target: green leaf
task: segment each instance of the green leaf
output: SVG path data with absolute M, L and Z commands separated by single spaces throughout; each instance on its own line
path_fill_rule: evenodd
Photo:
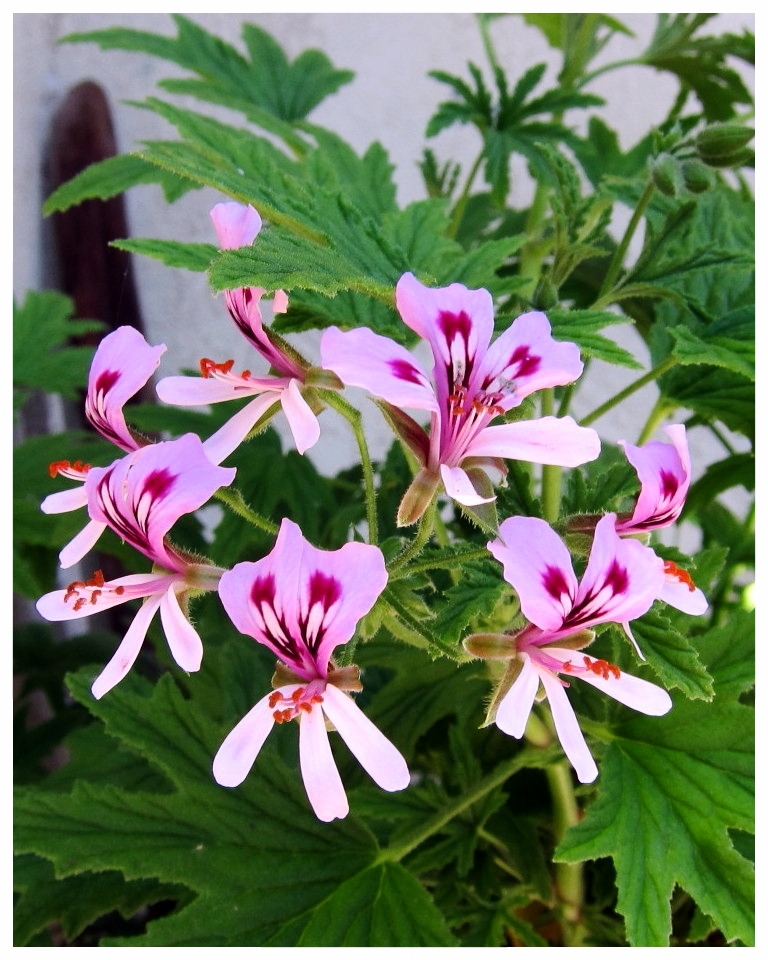
M 314 947 L 387 946 L 430 947 L 459 945 L 448 929 L 442 916 L 424 889 L 407 870 L 397 863 L 381 863 L 341 884 L 327 900 L 317 908 L 297 945 Z
M 171 267 L 185 269 L 197 272 L 205 272 L 217 254 L 217 249 L 213 244 L 197 243 L 185 243 L 154 239 L 131 238 L 113 241 L 111 245 L 120 249 L 130 252 L 151 257 L 160 261 Z
M 699 642 L 698 636 L 693 642 L 680 632 L 670 618 L 654 608 L 641 618 L 632 622 L 632 632 L 643 654 L 665 688 L 681 690 L 687 698 L 711 700 L 713 695 L 713 681 L 700 659 L 695 645 Z M 674 616 L 673 611 L 669 610 L 669 615 Z
M 675 341 L 675 346 L 671 355 L 682 365 L 705 365 L 725 368 L 752 381 L 755 381 L 755 349 L 754 338 L 743 340 L 735 338 L 711 336 L 698 336 L 686 326 L 672 327 L 668 331 Z
M 633 369 L 642 369 L 642 366 L 631 353 L 606 337 L 602 336 L 599 331 L 610 325 L 629 322 L 626 316 L 606 311 L 572 310 L 568 311 L 552 310 L 547 315 L 551 321 L 553 336 L 560 341 L 570 341 L 576 343 L 584 355 L 616 365 L 620 365 Z
M 726 939 L 754 944 L 754 873 L 752 865 L 735 850 L 728 830 L 754 831 L 754 774 L 753 765 L 754 711 L 736 701 L 736 694 L 750 682 L 740 664 L 749 663 L 754 651 L 753 618 L 738 618 L 738 628 L 710 632 L 697 640 L 704 660 L 716 681 L 714 702 L 676 700 L 667 717 L 634 720 L 612 730 L 610 743 L 602 761 L 600 793 L 581 823 L 570 830 L 556 852 L 557 860 L 573 863 L 590 858 L 613 857 L 619 891 L 617 909 L 626 919 L 628 940 L 632 946 L 667 946 L 671 932 L 670 899 L 676 883 L 691 895 L 702 910 L 712 917 Z

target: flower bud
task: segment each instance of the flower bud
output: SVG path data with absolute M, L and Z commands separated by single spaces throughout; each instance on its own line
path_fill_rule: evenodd
M 703 193 L 713 185 L 714 178 L 709 167 L 699 160 L 693 159 L 688 159 L 681 162 L 681 170 L 686 189 L 695 194 Z
M 432 501 L 437 492 L 440 481 L 439 473 L 425 469 L 419 471 L 405 493 L 398 510 L 397 521 L 397 526 L 406 526 L 417 522 L 422 516 Z
M 651 176 L 654 184 L 663 195 L 672 197 L 678 195 L 683 185 L 683 179 L 680 167 L 679 161 L 669 153 L 661 153 L 653 162 L 651 169 Z
M 700 158 L 710 166 L 728 166 L 735 165 L 733 161 L 735 157 L 739 156 L 747 145 L 754 138 L 754 130 L 739 124 L 714 124 L 699 132 L 695 141 L 697 151 Z
M 516 640 L 508 634 L 486 633 L 478 633 L 466 637 L 463 641 L 464 648 L 473 657 L 486 660 L 507 660 L 516 656 Z

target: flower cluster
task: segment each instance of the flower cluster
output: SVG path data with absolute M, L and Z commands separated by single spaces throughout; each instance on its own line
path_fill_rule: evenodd
M 123 407 L 157 371 L 165 346 L 150 346 L 136 330 L 123 326 L 103 339 L 93 359 L 85 404 L 87 419 L 121 454 L 104 467 L 59 461 L 50 469 L 79 485 L 47 497 L 41 508 L 50 513 L 86 508 L 88 522 L 59 555 L 63 570 L 79 564 L 107 528 L 149 560 L 152 569 L 107 581 L 99 570 L 40 598 L 37 610 L 48 620 L 76 620 L 138 598 L 143 602 L 117 651 L 93 684 L 93 695 L 101 697 L 124 677 L 136 660 L 157 609 L 175 663 L 187 673 L 200 670 L 205 644 L 190 620 L 190 601 L 202 592 L 215 591 L 235 628 L 271 652 L 277 662 L 272 688 L 225 737 L 213 761 L 213 776 L 222 786 L 235 787 L 246 778 L 274 724 L 298 721 L 301 772 L 309 802 L 321 821 L 345 816 L 349 806 L 330 747 L 329 730 L 336 731 L 371 778 L 386 791 L 404 790 L 411 777 L 404 757 L 357 706 L 353 694 L 362 690 L 360 670 L 337 652 L 354 637 L 359 622 L 377 603 L 389 580 L 384 555 L 374 543 L 346 542 L 334 551 L 314 548 L 291 518 L 282 518 L 273 550 L 263 558 L 226 569 L 180 548 L 170 539 L 174 525 L 234 482 L 236 470 L 221 463 L 280 408 L 301 454 L 319 441 L 323 392 L 357 386 L 372 394 L 417 464 L 414 480 L 403 494 L 397 518 L 400 527 L 422 522 L 441 494 L 469 509 L 494 502 L 509 459 L 573 468 L 599 457 L 600 437 L 567 416 L 520 420 L 513 411 L 538 390 L 572 384 L 584 369 L 576 344 L 555 341 L 547 317 L 539 311 L 521 315 L 493 342 L 494 316 L 490 293 L 457 284 L 434 290 L 407 273 L 398 282 L 394 298 L 402 321 L 426 343 L 435 361 L 430 372 L 403 346 L 368 329 L 327 329 L 322 337 L 320 365 L 314 367 L 264 323 L 260 306 L 266 290 L 250 287 L 225 292 L 230 316 L 267 371 L 235 370 L 235 360 L 200 358 L 201 377 L 166 376 L 156 387 L 162 402 L 192 406 L 252 397 L 219 431 L 204 440 L 193 434 L 155 442 L 128 427 Z M 657 717 L 672 707 L 666 690 L 581 651 L 596 637 L 592 627 L 615 622 L 632 638 L 630 623 L 660 600 L 697 615 L 708 605 L 686 572 L 660 558 L 640 539 L 679 518 L 690 482 L 690 464 L 683 426 L 667 427 L 670 443 L 621 444 L 641 483 L 632 514 L 573 518 L 568 529 L 593 537 L 586 569 L 578 580 L 566 545 L 544 519 L 512 515 L 499 524 L 488 547 L 519 602 L 523 622 L 504 634 L 473 634 L 463 641 L 470 655 L 507 662 L 487 718 L 511 737 L 523 737 L 535 701 L 546 696 L 562 747 L 582 782 L 594 781 L 598 771 L 565 691 L 575 677 L 632 708 Z M 222 250 L 253 244 L 262 225 L 255 209 L 228 201 L 213 208 L 212 219 Z M 287 296 L 277 291 L 272 311 L 287 311 Z M 428 413 L 428 424 L 417 422 L 407 410 Z

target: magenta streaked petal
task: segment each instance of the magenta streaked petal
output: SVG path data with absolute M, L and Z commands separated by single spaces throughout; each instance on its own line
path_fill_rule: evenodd
M 575 713 L 568 699 L 564 688 L 557 678 L 545 670 L 541 670 L 541 680 L 546 692 L 555 727 L 560 743 L 578 778 L 581 783 L 591 783 L 598 777 L 598 770 L 578 723 Z
M 162 598 L 160 607 L 161 619 L 167 642 L 175 661 L 180 668 L 188 672 L 195 672 L 200 669 L 203 653 L 203 647 L 202 642 L 197 632 L 181 610 L 174 588 L 170 587 L 165 593 Z
M 496 497 L 483 497 L 476 490 L 466 472 L 460 467 L 451 468 L 441 464 L 440 473 L 447 495 L 461 504 L 468 506 L 474 506 L 484 503 L 492 502 Z
M 691 479 L 691 466 L 684 424 L 669 425 L 665 430 L 673 443 L 651 442 L 639 447 L 620 441 L 629 462 L 636 469 L 641 488 L 631 519 L 617 525 L 618 532 L 625 533 L 662 528 L 668 526 L 677 520 L 684 505 Z
M 309 801 L 318 819 L 328 823 L 337 818 L 344 818 L 349 810 L 347 798 L 331 750 L 322 710 L 316 705 L 310 712 L 302 714 L 300 721 L 299 740 L 299 754 L 302 777 Z
M 258 396 L 246 405 L 203 443 L 203 448 L 206 456 L 212 463 L 219 464 L 235 450 L 246 438 L 255 425 L 280 399 L 280 394 L 269 392 Z
M 53 514 L 66 512 L 86 506 L 87 502 L 87 493 L 83 484 L 83 486 L 51 494 L 44 499 L 41 504 L 41 511 L 47 514 Z
M 257 211 L 250 205 L 244 205 L 231 200 L 215 204 L 210 213 L 221 249 L 233 249 L 245 246 L 250 246 L 261 229 L 262 221 Z
M 529 312 L 518 317 L 491 345 L 478 370 L 476 381 L 470 386 L 488 392 L 508 393 L 516 402 L 507 404 L 503 399 L 498 402 L 508 410 L 532 393 L 542 389 L 571 383 L 579 377 L 584 370 L 577 344 L 555 341 L 551 335 L 551 326 L 545 314 L 538 312 Z
M 121 326 L 103 338 L 98 347 L 91 366 L 85 403 L 86 418 L 103 436 L 127 452 L 133 451 L 140 446 L 126 424 L 123 413 L 123 405 L 147 383 L 159 365 L 160 358 L 166 349 L 165 345 L 151 346 L 138 330 L 130 326 Z
M 581 427 L 570 417 L 559 418 L 547 416 L 536 420 L 515 422 L 485 428 L 468 444 L 466 456 L 485 456 L 515 459 L 536 463 L 568 467 L 574 467 L 596 459 L 600 452 L 600 438 L 593 429 Z
M 505 520 L 499 527 L 500 538 L 487 544 L 489 551 L 503 566 L 504 578 L 513 586 L 519 597 L 522 611 L 527 619 L 543 630 L 558 631 L 571 609 L 578 590 L 578 582 L 574 573 L 569 552 L 559 537 L 545 521 L 537 518 L 512 517 Z
M 523 664 L 520 674 L 497 708 L 495 720 L 495 725 L 505 733 L 518 739 L 523 737 L 539 686 L 539 673 L 535 668 L 528 656 L 522 655 Z
M 666 576 L 659 599 L 673 607 L 687 614 L 697 616 L 704 614 L 708 608 L 708 601 L 703 592 L 698 588 L 691 589 L 689 585 L 673 577 Z
M 108 525 L 104 523 L 91 520 L 59 553 L 60 564 L 63 569 L 67 569 L 82 559 L 95 544 Z
M 646 613 L 660 593 L 664 582 L 664 563 L 653 551 L 636 540 L 620 538 L 615 530 L 615 514 L 606 514 L 597 524 L 588 564 L 580 584 L 573 611 L 567 619 L 566 627 L 584 627 L 603 622 L 628 622 Z
M 397 791 L 406 788 L 411 780 L 406 762 L 398 750 L 365 715 L 351 698 L 333 686 L 328 685 L 324 692 L 323 710 L 355 757 L 379 787 L 388 791 Z
M 280 394 L 281 404 L 296 444 L 297 451 L 302 454 L 316 443 L 320 436 L 320 426 L 319 421 L 302 395 L 299 381 L 291 379 L 286 390 Z
M 236 787 L 245 780 L 274 724 L 273 710 L 270 706 L 270 693 L 259 701 L 238 723 L 227 736 L 219 748 L 213 760 L 213 776 L 221 786 Z M 287 696 L 299 687 L 293 685 L 280 688 L 280 692 Z
M 99 699 L 125 677 L 138 656 L 145 638 L 150 623 L 161 602 L 162 596 L 152 596 L 144 602 L 137 614 L 114 655 L 92 686 L 91 691 L 95 698 Z
M 333 326 L 324 331 L 321 342 L 321 362 L 323 367 L 335 373 L 346 385 L 364 388 L 374 395 L 398 407 L 432 410 L 437 411 L 437 402 L 432 384 L 418 361 L 403 347 L 388 338 L 375 334 L 366 327 L 344 332 Z
M 648 681 L 623 672 L 617 678 L 610 671 L 607 678 L 593 671 L 578 672 L 578 678 L 588 683 L 627 707 L 651 716 L 660 716 L 665 714 L 672 708 L 672 701 L 666 690 Z M 574 659 L 574 651 L 560 648 L 548 647 L 546 652 L 554 658 L 563 662 Z M 581 658 L 595 664 L 594 658 L 579 653 L 576 662 Z

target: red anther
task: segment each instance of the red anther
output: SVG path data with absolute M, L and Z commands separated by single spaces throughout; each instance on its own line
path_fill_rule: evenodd
M 59 472 L 64 470 L 69 469 L 70 465 L 69 461 L 63 460 L 61 461 L 55 461 L 50 463 L 48 468 L 50 477 L 56 477 Z
M 681 569 L 673 561 L 664 561 L 664 571 L 667 576 L 670 576 L 682 583 L 687 584 L 690 592 L 694 592 L 696 588 L 693 579 L 687 571 Z
M 297 704 L 298 709 L 306 713 L 311 713 L 312 707 L 310 703 L 304 701 Z
M 75 473 L 85 474 L 91 469 L 90 465 L 78 460 L 71 463 L 65 460 L 51 462 L 48 467 L 50 477 L 55 477 L 60 473 L 64 473 L 68 471 Z
M 569 673 L 573 671 L 572 663 L 571 660 L 569 660 L 563 663 L 563 669 L 565 672 L 569 672 Z
M 305 688 L 301 687 L 295 689 L 291 694 L 291 700 L 295 703 L 299 701 L 304 694 Z
M 246 379 L 250 378 L 252 372 L 248 369 L 245 370 L 244 369 L 240 375 L 241 379 Z
M 80 589 L 85 588 L 85 583 L 78 581 L 74 581 L 67 586 L 64 598 L 65 603 L 69 601 L 73 596 L 79 593 Z
M 75 602 L 73 608 L 74 611 L 79 611 L 87 603 L 87 599 L 84 597 L 79 597 Z
M 592 661 L 585 655 L 584 660 L 585 667 L 592 672 L 606 680 L 612 676 L 617 679 L 620 675 L 620 671 L 618 667 L 602 659 Z
M 222 363 L 217 363 L 207 358 L 201 358 L 199 363 L 201 372 L 204 378 L 209 378 L 215 373 L 228 374 L 231 370 L 234 364 L 233 358 Z
M 270 695 L 268 700 L 268 704 L 270 708 L 274 708 L 277 704 L 282 699 L 282 695 L 279 691 L 275 691 Z
M 96 570 L 90 579 L 86 580 L 85 586 L 102 587 L 105 585 L 105 581 L 104 576 L 101 570 Z
M 98 598 L 103 591 L 97 589 L 92 591 L 90 602 L 92 605 L 96 603 Z
M 323 702 L 323 698 L 321 695 L 317 694 L 313 694 L 311 698 L 311 703 L 315 704 L 319 704 Z
M 117 595 L 121 595 L 125 592 L 125 588 L 121 585 L 114 587 L 114 590 Z

